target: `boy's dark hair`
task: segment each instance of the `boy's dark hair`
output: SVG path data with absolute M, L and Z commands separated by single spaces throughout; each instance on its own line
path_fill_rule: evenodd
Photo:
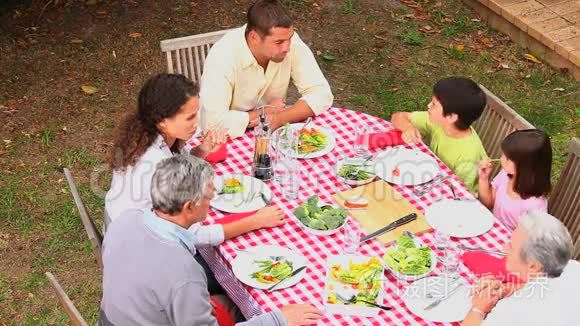
M 522 199 L 547 195 L 551 187 L 551 179 L 552 149 L 549 137 L 544 131 L 537 129 L 530 129 L 516 131 L 508 135 L 502 143 L 501 147 L 505 156 L 514 163 L 516 172 L 514 183 L 514 191 L 519 194 Z
M 443 109 L 443 115 L 448 116 L 454 113 L 459 117 L 454 126 L 461 130 L 467 130 L 471 125 L 475 121 L 480 117 L 486 105 L 486 96 L 478 84 L 468 78 L 456 77 L 450 77 L 438 81 L 433 88 L 433 94 L 442 105 Z
M 251 2 L 247 12 L 247 18 L 246 37 L 252 29 L 257 32 L 262 37 L 270 35 L 271 29 L 275 27 L 291 28 L 293 24 L 293 20 L 283 5 L 276 0 L 257 0 L 252 2 Z

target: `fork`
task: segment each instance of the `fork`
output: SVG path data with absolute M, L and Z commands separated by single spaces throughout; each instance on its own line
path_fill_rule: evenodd
M 439 177 L 434 179 L 429 183 L 418 188 L 417 188 L 413 191 L 416 196 L 421 196 L 432 190 L 434 186 L 439 184 L 443 182 L 449 178 L 451 176 L 441 176 Z
M 237 208 L 243 205 L 248 203 L 254 199 L 256 195 L 256 192 L 252 192 L 246 199 L 244 199 L 239 203 L 233 206 Z

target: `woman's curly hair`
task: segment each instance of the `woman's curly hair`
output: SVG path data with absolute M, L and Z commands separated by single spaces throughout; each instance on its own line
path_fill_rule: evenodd
M 134 165 L 138 160 L 152 144 L 160 133 L 157 127 L 158 123 L 177 114 L 181 108 L 191 97 L 198 96 L 199 92 L 198 85 L 183 75 L 162 73 L 150 78 L 144 85 L 139 93 L 137 110 L 127 115 L 121 125 L 118 127 L 110 160 L 110 165 L 113 170 L 123 171 L 128 167 Z

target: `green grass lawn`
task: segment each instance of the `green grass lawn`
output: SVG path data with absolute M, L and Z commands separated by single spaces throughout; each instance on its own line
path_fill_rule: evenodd
M 45 271 L 53 271 L 90 325 L 97 321 L 100 296 L 100 275 L 61 168 L 70 166 L 89 213 L 101 225 L 103 209 L 103 192 L 111 181 L 106 162 L 113 131 L 123 114 L 135 107 L 136 95 L 145 78 L 166 68 L 158 46 L 160 40 L 239 26 L 244 22 L 244 2 L 220 1 L 188 1 L 142 2 L 120 6 L 119 2 L 101 1 L 94 7 L 70 0 L 56 7 L 50 6 L 37 24 L 38 11 L 28 11 L 24 5 L 0 5 L 0 15 L 9 33 L 0 33 L 0 54 L 7 63 L 0 72 L 0 112 L 15 109 L 15 113 L 2 113 L 0 154 L 0 325 L 63 325 L 67 320 L 44 276 Z M 565 74 L 548 66 L 531 62 L 523 58 L 527 51 L 513 44 L 507 37 L 489 30 L 471 11 L 458 1 L 428 2 L 407 2 L 412 8 L 390 1 L 321 1 L 314 6 L 313 1 L 285 0 L 296 20 L 297 30 L 316 55 L 335 95 L 335 105 L 366 112 L 387 119 L 396 111 L 425 110 L 430 99 L 432 86 L 438 79 L 453 75 L 468 76 L 491 90 L 531 123 L 550 133 L 554 149 L 554 179 L 558 176 L 569 141 L 580 129 L 580 85 Z M 98 93 L 89 96 L 80 91 L 81 84 L 98 87 Z M 140 38 L 127 37 L 132 32 L 142 33 Z

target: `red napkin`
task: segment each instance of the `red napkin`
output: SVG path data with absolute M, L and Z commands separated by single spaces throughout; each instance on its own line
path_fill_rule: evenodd
M 369 134 L 369 149 L 381 148 L 382 149 L 388 146 L 393 146 L 405 144 L 402 138 L 402 132 L 399 130 L 391 130 L 393 131 L 374 133 Z
M 506 269 L 506 257 L 501 258 L 483 252 L 469 251 L 462 254 L 462 259 L 465 266 L 475 274 L 479 276 L 491 275 L 505 283 L 521 283 L 522 281 L 515 275 L 509 273 Z
M 250 212 L 240 213 L 234 213 L 225 215 L 224 217 L 215 221 L 215 223 L 220 224 L 225 224 L 239 220 L 254 214 L 256 212 L 254 211 Z
M 214 151 L 210 153 L 206 156 L 205 160 L 211 163 L 215 163 L 225 161 L 227 158 L 228 151 L 227 148 L 227 143 L 224 143 L 224 144 Z
M 234 326 L 235 322 L 233 317 L 229 312 L 226 307 L 221 304 L 216 298 L 210 296 L 210 300 L 213 307 L 212 315 L 215 317 L 219 326 Z

